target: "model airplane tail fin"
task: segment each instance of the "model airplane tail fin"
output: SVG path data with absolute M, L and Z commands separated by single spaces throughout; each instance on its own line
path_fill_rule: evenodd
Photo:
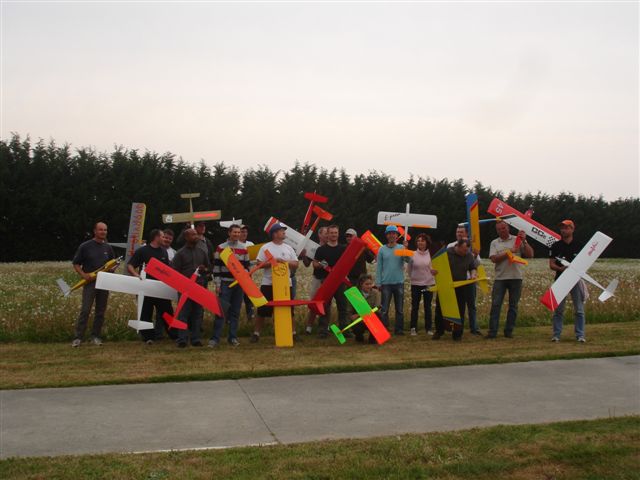
M 136 331 L 153 329 L 154 327 L 153 323 L 151 322 L 142 321 L 138 320 L 129 320 L 128 322 L 128 326 L 135 329 Z
M 337 325 L 333 324 L 329 327 L 331 331 L 334 334 L 338 340 L 340 344 L 344 344 L 346 341 L 345 337 L 338 327 Z
M 61 278 L 60 278 L 56 280 L 56 281 L 64 296 L 65 297 L 69 296 L 69 295 L 71 291 L 71 287 Z
M 614 296 L 614 293 L 617 288 L 619 282 L 617 278 L 613 280 L 612 280 L 606 288 L 601 294 L 598 298 L 601 302 L 604 302 L 613 296 Z
M 559 303 L 556 298 L 551 288 L 550 287 L 540 299 L 541 303 L 546 306 L 549 310 L 553 312 L 558 307 Z

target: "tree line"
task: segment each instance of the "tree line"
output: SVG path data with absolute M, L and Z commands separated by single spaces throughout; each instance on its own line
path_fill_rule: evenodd
M 453 241 L 456 225 L 466 217 L 464 196 L 473 190 L 479 197 L 481 218 L 488 217 L 486 210 L 493 197 L 498 197 L 521 212 L 534 207 L 534 219 L 555 230 L 559 221 L 569 217 L 576 222 L 576 239 L 584 243 L 597 229 L 615 238 L 603 256 L 638 258 L 640 235 L 640 198 L 626 198 L 608 202 L 601 197 L 576 196 L 570 193 L 558 194 L 502 192 L 481 184 L 467 185 L 460 179 L 452 180 L 415 177 L 400 182 L 378 170 L 352 176 L 345 171 L 298 163 L 289 171 L 275 171 L 263 164 L 243 172 L 222 162 L 209 166 L 202 162 L 193 165 L 171 153 L 142 152 L 117 146 L 109 154 L 85 147 L 72 150 L 71 146 L 23 138 L 14 133 L 10 139 L 0 140 L 0 261 L 70 260 L 80 242 L 90 237 L 92 226 L 97 220 L 108 223 L 110 242 L 125 242 L 132 202 L 144 202 L 147 206 L 145 233 L 154 228 L 162 227 L 161 214 L 186 211 L 189 205 L 179 195 L 188 192 L 200 192 L 201 196 L 193 201 L 195 210 L 221 209 L 223 219 L 240 218 L 250 227 L 250 239 L 256 243 L 267 240 L 262 230 L 267 218 L 274 215 L 295 229 L 299 227 L 308 206 L 302 195 L 311 190 L 330 198 L 323 207 L 334 215 L 334 222 L 344 230 L 352 226 L 360 234 L 369 228 L 383 241 L 383 228 L 376 225 L 377 211 L 404 211 L 407 202 L 411 204 L 411 211 L 438 215 L 438 228 L 428 232 L 435 241 Z M 481 225 L 483 255 L 487 254 L 489 243 L 496 236 L 493 224 Z M 207 227 L 213 242 L 223 241 L 227 234 L 216 223 Z M 547 255 L 546 249 L 536 245 L 536 256 Z

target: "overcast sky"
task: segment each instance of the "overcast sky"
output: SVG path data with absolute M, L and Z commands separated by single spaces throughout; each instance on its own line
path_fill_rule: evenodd
M 639 195 L 639 13 L 638 2 L 328 3 L 225 3 L 9 2 L 2 0 L 1 136 L 5 140 L 12 132 L 110 152 L 115 144 L 135 149 L 174 153 L 188 161 L 223 162 L 243 170 L 262 164 L 288 171 L 297 160 L 331 168 L 345 168 L 350 175 L 377 170 L 403 180 L 411 174 L 439 179 L 463 178 L 470 185 L 477 181 L 505 191 L 558 193 L 564 191 L 613 199 Z

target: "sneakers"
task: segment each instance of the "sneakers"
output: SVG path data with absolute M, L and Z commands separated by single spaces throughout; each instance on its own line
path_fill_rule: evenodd
M 236 338 L 234 338 L 229 341 L 229 344 L 234 347 L 238 347 L 240 344 L 239 340 Z
M 257 333 L 253 333 L 250 340 L 250 343 L 256 343 L 258 342 L 260 337 L 259 336 Z
M 415 328 L 411 328 L 410 331 L 410 335 L 413 336 L 417 336 L 417 332 Z
M 151 339 L 147 340 L 146 340 L 145 344 L 149 346 L 153 345 L 154 343 L 155 342 Z
M 427 333 L 427 335 L 432 336 L 434 335 L 434 332 L 432 330 L 428 330 Z
M 75 339 L 74 339 L 71 345 L 71 346 L 75 348 L 80 346 L 82 342 L 81 339 L 77 338 Z
M 471 334 L 477 336 L 482 336 L 482 333 L 478 330 L 474 331 L 472 331 Z
M 208 347 L 212 348 L 216 348 L 218 346 L 219 342 L 217 340 L 213 339 L 210 339 L 208 343 Z
M 393 333 L 395 334 L 393 335 L 398 336 L 404 336 L 404 331 L 400 330 Z
M 96 346 L 102 346 L 103 342 L 102 341 L 99 337 L 93 337 L 92 339 L 92 343 Z
M 305 330 L 305 334 L 310 335 L 312 334 L 312 326 L 306 326 Z
M 551 340 L 551 342 L 554 342 L 555 343 L 560 341 L 560 338 L 556 336 L 553 336 Z
M 577 338 L 577 342 L 582 343 L 586 343 L 586 340 L 584 336 L 581 336 Z

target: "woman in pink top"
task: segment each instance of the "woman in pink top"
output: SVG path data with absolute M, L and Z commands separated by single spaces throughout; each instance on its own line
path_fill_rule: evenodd
M 417 323 L 421 299 L 423 298 L 425 314 L 425 328 L 428 335 L 433 335 L 432 326 L 432 319 L 431 304 L 433 293 L 427 290 L 429 287 L 435 285 L 434 275 L 435 271 L 432 267 L 430 254 L 428 250 L 431 244 L 431 238 L 425 234 L 419 234 L 416 238 L 416 249 L 408 264 L 408 269 L 411 285 L 411 313 L 410 334 L 413 336 L 417 335 Z

